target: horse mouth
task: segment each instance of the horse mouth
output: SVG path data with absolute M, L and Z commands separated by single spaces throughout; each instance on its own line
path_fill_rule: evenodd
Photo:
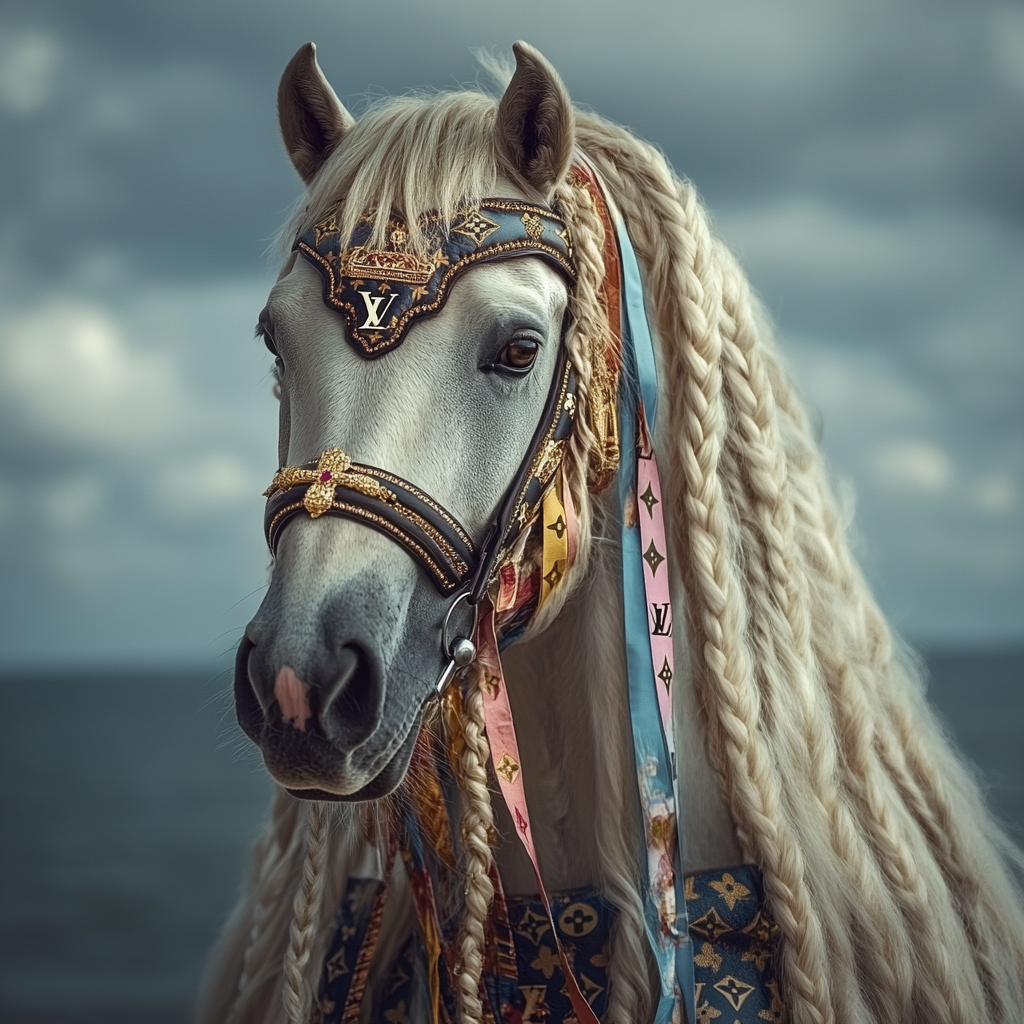
M 239 645 L 235 660 L 234 691 L 237 720 L 245 735 L 258 746 L 270 775 L 292 795 L 300 799 L 357 802 L 380 799 L 394 791 L 404 778 L 412 756 L 422 716 L 422 707 L 388 737 L 377 727 L 361 742 L 354 746 L 343 744 L 326 734 L 318 715 L 312 715 L 309 721 L 286 718 L 277 700 L 265 696 L 262 701 L 250 674 L 250 657 L 256 646 L 246 635 Z

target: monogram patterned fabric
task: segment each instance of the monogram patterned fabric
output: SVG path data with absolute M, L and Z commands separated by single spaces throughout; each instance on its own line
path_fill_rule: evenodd
M 760 871 L 750 864 L 723 870 L 688 875 L 685 880 L 685 895 L 690 920 L 689 930 L 694 949 L 697 1024 L 787 1024 L 789 1016 L 781 998 L 775 968 L 778 929 L 768 916 Z
M 697 1024 L 788 1024 L 789 1016 L 780 994 L 775 969 L 777 928 L 767 915 L 760 872 L 751 865 L 688 875 L 685 886 L 694 951 Z M 512 968 L 495 970 L 493 958 L 484 980 L 493 1024 L 575 1024 L 546 913 L 538 898 L 506 897 L 508 929 L 515 954 Z M 371 935 L 373 910 L 380 883 L 372 879 L 350 879 L 326 955 L 319 993 L 311 1017 L 312 1024 L 336 1024 L 344 1019 L 345 1006 L 357 1010 L 363 995 L 356 966 Z M 586 890 L 556 897 L 552 900 L 555 921 L 582 991 L 599 1018 L 604 1016 L 608 1003 L 609 938 L 614 913 L 595 890 Z M 423 977 L 422 945 L 412 938 L 406 944 L 379 995 L 373 1024 L 408 1024 L 418 982 Z M 450 1019 L 455 1019 L 453 1005 L 446 1006 Z
M 344 1018 L 346 1007 L 358 1009 L 364 994 L 366 975 L 360 968 L 365 952 L 375 941 L 374 910 L 378 908 L 382 882 L 371 878 L 349 878 L 336 919 L 335 931 L 326 951 L 318 994 L 313 1004 L 310 1018 L 311 1024 L 336 1024 Z M 401 970 L 401 960 L 394 970 L 394 974 Z

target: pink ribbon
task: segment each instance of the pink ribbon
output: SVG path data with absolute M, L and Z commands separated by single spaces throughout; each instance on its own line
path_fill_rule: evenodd
M 516 737 L 495 634 L 495 612 L 489 598 L 481 602 L 476 638 L 480 666 L 484 674 L 482 683 L 484 715 L 492 762 L 502 794 L 516 828 L 516 832 L 530 859 L 534 872 L 539 894 L 546 911 L 566 982 L 566 990 L 580 1024 L 599 1024 L 598 1018 L 583 995 L 563 949 L 541 874 L 532 832 L 523 782 L 522 764 Z

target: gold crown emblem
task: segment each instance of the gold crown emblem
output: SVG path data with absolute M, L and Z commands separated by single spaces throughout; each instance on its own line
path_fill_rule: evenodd
M 350 278 L 369 278 L 375 280 L 397 281 L 413 285 L 425 285 L 431 280 L 438 266 L 436 258 L 419 257 L 409 253 L 390 250 L 367 249 L 363 246 L 355 246 L 342 252 L 340 263 L 341 275 Z

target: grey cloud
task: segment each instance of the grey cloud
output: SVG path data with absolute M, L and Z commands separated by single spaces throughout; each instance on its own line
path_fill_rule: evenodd
M 575 98 L 660 145 L 677 168 L 695 181 L 775 316 L 781 339 L 820 417 L 834 472 L 857 490 L 861 556 L 885 606 L 911 636 L 926 639 L 1020 637 L 1024 613 L 1024 363 L 1024 189 L 1024 9 L 1018 3 L 744 0 L 731 3 L 479 3 L 269 2 L 6 1 L 0 4 L 0 361 L 0 567 L 5 581 L 0 642 L 22 660 L 146 655 L 206 657 L 212 639 L 246 621 L 245 596 L 264 579 L 257 494 L 274 463 L 274 414 L 263 356 L 249 334 L 271 274 L 264 253 L 299 188 L 277 137 L 274 106 L 278 74 L 299 43 L 315 38 L 322 64 L 343 100 L 357 113 L 376 95 L 474 81 L 473 47 L 501 48 L 526 37 L 555 61 Z M 91 324 L 112 346 L 106 379 L 75 332 Z

